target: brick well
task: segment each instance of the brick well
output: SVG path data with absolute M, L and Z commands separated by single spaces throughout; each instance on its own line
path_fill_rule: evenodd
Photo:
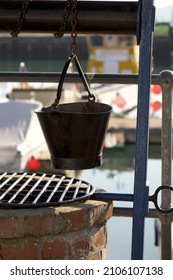
M 112 215 L 112 203 L 92 200 L 89 200 L 84 203 L 75 203 L 60 207 L 53 207 L 29 209 L 9 209 L 0 211 L 0 259 L 7 260 L 39 260 L 78 259 L 83 259 L 88 260 L 97 259 L 99 260 L 106 259 L 107 251 L 107 221 Z

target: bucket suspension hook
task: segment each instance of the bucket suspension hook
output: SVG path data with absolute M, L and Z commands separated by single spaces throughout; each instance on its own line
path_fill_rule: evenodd
M 84 74 L 84 73 L 79 62 L 77 55 L 74 56 L 74 61 L 77 69 L 79 73 L 84 86 L 86 91 L 88 92 L 88 100 L 92 102 L 95 102 L 95 98 L 94 94 L 92 94 L 88 83 L 85 75 Z
M 72 54 L 68 59 L 66 62 L 62 71 L 58 86 L 56 98 L 54 102 L 51 107 L 52 107 L 53 111 L 54 110 L 58 109 L 59 102 L 61 98 L 62 90 L 65 78 L 68 68 L 70 64 L 70 63 L 74 61 L 74 62 L 79 74 L 85 88 L 85 89 L 88 93 L 88 98 L 89 102 L 95 102 L 95 97 L 91 92 L 89 85 L 83 71 L 79 61 L 76 54 Z

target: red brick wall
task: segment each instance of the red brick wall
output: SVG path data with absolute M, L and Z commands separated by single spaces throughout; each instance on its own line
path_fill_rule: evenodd
M 21 209 L 13 210 L 0 210 L 0 259 L 7 260 L 31 260 L 42 259 L 46 260 L 67 259 L 87 259 L 85 260 L 97 259 L 101 260 L 106 258 L 107 234 L 106 222 L 112 216 L 112 203 L 90 200 L 84 203 L 77 203 L 62 207 L 52 208 Z

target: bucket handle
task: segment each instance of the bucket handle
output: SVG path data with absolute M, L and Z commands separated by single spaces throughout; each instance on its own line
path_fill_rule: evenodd
M 61 97 L 62 89 L 64 81 L 68 68 L 70 64 L 70 63 L 74 61 L 76 67 L 80 76 L 82 81 L 85 88 L 88 93 L 88 100 L 92 102 L 95 102 L 95 96 L 91 93 L 89 85 L 85 76 L 82 69 L 76 54 L 72 54 L 68 59 L 65 64 L 61 74 L 58 87 L 57 92 L 56 98 L 53 104 L 52 105 L 53 107 L 57 107 L 59 103 Z

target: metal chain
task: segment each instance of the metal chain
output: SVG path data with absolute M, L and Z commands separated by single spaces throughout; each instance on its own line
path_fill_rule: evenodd
M 14 30 L 10 33 L 12 36 L 13 37 L 18 37 L 18 35 L 20 32 L 22 28 L 25 18 L 27 11 L 28 11 L 29 3 L 32 0 L 24 0 L 22 4 L 21 13 L 19 17 L 16 25 Z
M 73 3 L 73 0 L 67 0 L 65 6 L 64 10 L 63 17 L 60 28 L 59 27 L 59 31 L 55 32 L 54 35 L 56 38 L 60 38 L 63 37 L 66 27 L 70 12 L 71 7 Z
M 66 3 L 64 10 L 63 17 L 61 25 L 59 29 L 59 31 L 55 32 L 54 35 L 57 39 L 57 37 L 61 38 L 64 35 L 68 19 L 69 19 L 70 11 L 72 12 L 71 26 L 72 26 L 71 36 L 72 40 L 71 47 L 71 55 L 78 55 L 78 46 L 76 41 L 77 35 L 77 11 L 78 13 L 77 6 L 77 0 L 67 0 Z
M 71 20 L 71 24 L 72 28 L 71 35 L 72 40 L 71 47 L 71 55 L 72 55 L 76 54 L 74 55 L 78 56 L 78 50 L 79 52 L 77 41 L 76 42 L 77 36 L 77 25 L 78 21 L 77 16 L 78 11 L 77 8 L 77 0 L 74 0 L 73 3 L 72 8 L 72 12 L 73 16 Z

